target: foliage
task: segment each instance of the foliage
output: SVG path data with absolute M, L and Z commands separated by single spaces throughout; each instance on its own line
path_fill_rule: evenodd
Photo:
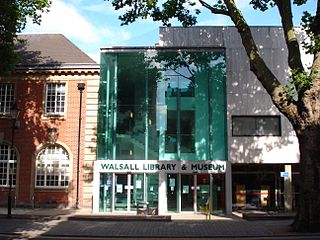
M 113 0 L 112 3 L 116 10 L 126 8 L 126 13 L 118 18 L 122 21 L 121 25 L 126 25 L 135 21 L 139 18 L 144 19 L 151 17 L 155 21 L 161 21 L 166 26 L 171 26 L 170 19 L 177 19 L 185 26 L 193 26 L 196 22 L 196 17 L 192 15 L 194 14 L 196 15 L 200 13 L 200 11 L 196 9 L 193 12 L 190 8 L 194 7 L 196 3 L 192 0 L 168 0 L 164 2 L 160 7 L 157 0 Z
M 292 69 L 290 79 L 286 85 L 284 86 L 288 102 L 289 101 L 291 101 L 297 98 L 299 94 L 300 94 L 311 88 L 313 83 L 313 76 L 311 75 L 306 71 L 299 72 Z M 295 86 L 299 86 L 296 90 Z
M 19 33 L 25 28 L 28 18 L 32 19 L 33 23 L 40 24 L 41 20 L 41 14 L 47 12 L 49 7 L 51 3 L 51 0 L 32 0 L 34 1 L 26 0 L 1 0 L 0 3 L 0 74 L 9 73 L 13 68 L 14 64 L 18 61 L 19 57 L 15 50 L 15 43 L 17 40 L 17 33 Z
M 308 37 L 304 40 L 303 44 L 304 48 L 308 51 L 306 53 L 315 54 L 320 51 L 320 47 L 319 24 L 319 20 L 320 22 L 319 16 L 313 16 L 308 12 L 305 11 L 302 18 L 302 26 L 305 31 Z

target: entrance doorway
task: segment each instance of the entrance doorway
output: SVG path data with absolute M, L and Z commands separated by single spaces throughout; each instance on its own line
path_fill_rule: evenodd
M 178 210 L 178 174 L 168 174 L 167 177 L 167 208 L 168 212 L 177 212 Z
M 139 201 L 143 201 L 144 199 L 144 192 L 145 194 L 144 185 L 144 174 L 115 174 L 115 196 L 114 201 L 115 199 L 114 210 L 117 211 L 132 211 L 136 210 L 137 202 Z
M 197 178 L 197 211 L 204 211 L 206 208 L 210 199 L 210 175 L 208 174 L 200 174 L 196 176 Z
M 216 192 L 212 190 L 214 185 L 212 180 L 214 175 L 206 174 L 167 174 L 167 200 L 168 212 L 182 212 L 186 211 L 201 212 L 206 209 L 207 204 L 211 203 L 211 206 L 213 206 L 212 202 L 215 198 Z
M 128 189 L 132 188 L 131 187 L 131 185 L 128 180 L 131 180 L 132 179 L 127 177 L 129 176 L 125 174 L 116 174 L 115 177 L 115 201 L 114 207 L 115 211 L 127 211 L 128 205 Z
M 195 191 L 194 182 L 194 175 L 181 175 L 181 182 L 180 186 L 181 190 L 181 211 L 194 211 L 194 189 Z

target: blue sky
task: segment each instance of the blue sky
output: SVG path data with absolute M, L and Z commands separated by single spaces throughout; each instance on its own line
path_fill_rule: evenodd
M 159 39 L 158 35 L 160 23 L 156 23 L 149 19 L 136 22 L 127 26 L 120 26 L 120 21 L 117 17 L 122 13 L 113 9 L 110 1 L 96 0 L 52 0 L 52 5 L 49 13 L 43 15 L 42 22 L 40 26 L 33 24 L 29 21 L 23 33 L 62 33 L 81 49 L 96 61 L 99 62 L 100 48 L 107 46 L 153 46 Z M 238 6 L 250 25 L 269 25 L 276 26 L 280 25 L 280 20 L 276 7 L 263 13 L 252 9 L 249 5 L 250 0 L 236 0 Z M 199 16 L 197 25 L 210 26 L 218 26 L 216 25 L 228 26 L 233 25 L 227 16 L 213 15 L 206 9 L 200 8 L 202 12 Z M 309 0 L 307 5 L 302 7 L 294 7 L 293 11 L 294 17 L 294 24 L 298 26 L 300 23 L 300 19 L 303 11 L 307 10 L 314 13 L 316 9 L 316 0 Z M 177 22 L 172 25 L 179 25 Z

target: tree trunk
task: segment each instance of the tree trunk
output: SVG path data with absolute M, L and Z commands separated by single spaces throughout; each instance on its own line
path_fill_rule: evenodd
M 293 224 L 294 230 L 298 231 L 307 232 L 319 232 L 320 230 L 320 158 L 320 128 L 317 123 L 314 123 L 305 128 L 299 127 L 295 127 L 295 131 L 296 131 L 299 142 L 300 156 L 300 170 L 301 174 L 300 185 L 300 193 L 297 213 L 295 220 Z

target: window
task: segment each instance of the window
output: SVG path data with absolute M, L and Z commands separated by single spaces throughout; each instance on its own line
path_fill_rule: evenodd
M 280 116 L 233 116 L 232 119 L 232 135 L 235 136 L 265 136 L 269 135 L 274 136 L 279 136 L 281 135 L 281 131 Z
M 4 187 L 8 187 L 10 184 L 10 179 L 11 181 L 12 186 L 16 186 L 16 174 L 17 162 L 16 153 L 12 147 L 11 149 L 11 146 L 4 144 L 0 144 L 0 186 Z
M 65 84 L 63 83 L 48 83 L 46 86 L 46 92 L 45 109 L 45 113 L 48 115 L 64 115 L 65 105 Z
M 8 114 L 10 111 L 10 109 L 14 101 L 14 99 L 15 85 L 12 83 L 0 83 L 0 114 Z
M 65 149 L 58 145 L 49 145 L 49 146 L 41 150 L 37 157 L 36 166 L 36 187 L 67 187 L 69 182 L 69 155 Z

